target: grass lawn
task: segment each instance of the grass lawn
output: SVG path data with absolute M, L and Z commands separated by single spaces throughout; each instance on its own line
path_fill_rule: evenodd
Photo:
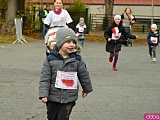
M 26 39 L 27 42 L 31 42 L 35 41 L 42 40 L 41 35 L 41 33 L 39 32 L 35 32 L 28 34 L 22 36 Z M 13 44 L 13 43 L 16 39 L 16 35 L 11 36 L 7 35 L 0 35 L 0 43 L 9 44 Z M 85 41 L 91 41 L 100 42 L 104 42 L 106 41 L 104 37 L 103 36 L 93 35 L 85 35 Z M 146 39 L 143 38 L 145 37 L 138 36 L 140 37 L 136 40 L 133 40 L 133 43 L 138 43 L 145 44 L 147 43 Z

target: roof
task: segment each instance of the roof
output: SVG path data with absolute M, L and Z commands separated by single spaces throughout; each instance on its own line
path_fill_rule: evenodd
M 152 1 L 154 1 L 153 5 L 154 4 L 155 5 L 160 5 L 160 0 L 119 0 L 114 0 L 114 4 L 117 5 L 151 5 L 152 3 Z M 89 4 L 96 4 L 100 5 L 100 4 L 104 5 L 105 4 L 105 0 L 82 0 L 84 3 Z M 42 1 L 38 0 L 26 0 L 26 2 L 39 3 L 53 3 L 53 0 L 40 0 Z M 65 4 L 69 4 L 74 2 L 76 0 L 63 0 Z
M 82 0 L 84 3 L 89 4 L 105 4 L 105 0 Z M 26 2 L 39 3 L 43 2 L 44 3 L 53 3 L 53 0 L 40 0 L 42 1 L 38 0 L 26 0 Z M 63 0 L 64 3 L 67 4 L 73 3 L 75 0 Z
M 125 4 L 129 5 L 127 4 L 132 5 L 152 5 L 152 1 L 153 1 L 153 4 L 156 5 L 160 5 L 160 0 L 119 0 L 114 0 L 114 4 L 119 5 L 127 5 Z

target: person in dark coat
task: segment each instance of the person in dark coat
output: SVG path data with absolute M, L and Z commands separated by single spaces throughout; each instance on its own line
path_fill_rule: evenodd
M 126 38 L 135 39 L 139 37 L 134 35 L 133 35 L 125 31 L 125 29 L 122 25 L 121 17 L 120 15 L 116 15 L 114 16 L 114 20 L 113 24 L 112 24 L 109 26 L 107 28 L 104 33 L 104 37 L 105 37 L 107 42 L 106 43 L 106 51 L 109 52 L 110 52 L 109 62 L 112 62 L 113 61 L 113 57 L 114 59 L 113 66 L 112 67 L 114 71 L 117 71 L 116 64 L 117 64 L 119 51 L 121 51 L 121 45 L 122 45 L 121 41 L 121 37 L 122 35 L 126 37 Z
M 121 16 L 122 21 L 122 25 L 123 25 L 126 31 L 127 32 L 133 33 L 132 32 L 132 27 L 133 25 L 136 21 L 136 19 L 134 15 L 133 14 L 133 10 L 132 12 L 131 8 L 128 7 L 126 8 L 125 9 Z M 122 44 L 126 46 L 128 46 L 128 44 L 131 44 L 132 47 L 132 42 L 126 38 L 124 37 L 122 37 Z
M 42 11 L 41 15 L 42 25 L 42 39 L 44 40 L 46 34 L 48 30 L 48 27 L 47 29 L 44 23 L 45 18 L 46 18 L 49 13 L 50 9 L 50 6 L 48 5 L 46 5 L 46 8 Z
M 158 45 L 159 41 L 159 30 L 157 29 L 157 25 L 156 24 L 152 24 L 151 26 L 151 30 L 149 32 L 147 36 L 148 45 L 149 47 L 149 51 L 150 57 L 151 57 L 153 62 L 156 62 L 156 46 Z
M 86 66 L 87 66 L 84 60 L 80 54 L 80 48 L 77 43 L 77 38 L 75 32 L 70 28 L 64 27 L 57 29 L 56 36 L 56 43 L 51 51 L 51 52 L 46 58 L 43 64 L 40 81 L 39 84 L 39 100 L 40 98 L 43 103 L 46 103 L 47 111 L 47 116 L 48 120 L 69 120 L 69 117 L 72 111 L 72 109 L 75 105 L 78 98 L 79 86 L 79 82 L 82 88 L 82 98 L 87 97 L 88 93 L 92 92 L 93 90 L 90 77 L 89 72 Z

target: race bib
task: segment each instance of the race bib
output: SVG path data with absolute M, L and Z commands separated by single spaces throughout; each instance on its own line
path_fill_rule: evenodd
M 78 80 L 77 73 L 78 72 L 71 72 L 57 71 L 57 73 L 55 85 L 56 88 L 67 89 L 77 89 Z
M 80 27 L 79 30 L 79 32 L 84 32 L 84 28 L 82 27 Z
M 112 33 L 112 38 L 110 39 L 117 40 L 121 37 L 121 33 L 117 33 L 117 34 Z
M 158 38 L 156 37 L 151 37 L 151 39 L 152 43 L 157 44 L 158 40 Z

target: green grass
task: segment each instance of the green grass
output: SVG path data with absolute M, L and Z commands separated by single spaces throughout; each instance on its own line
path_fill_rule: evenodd
M 102 42 L 106 42 L 106 40 L 103 36 L 91 35 L 86 35 L 85 37 L 85 41 L 89 41 Z M 134 43 L 146 44 L 147 42 L 147 40 L 143 38 L 139 37 L 141 38 L 135 39 L 137 40 L 132 40 L 133 44 Z
M 11 36 L 7 35 L 0 35 L 0 43 L 7 44 L 13 44 L 16 39 L 17 39 L 16 36 L 16 35 Z M 30 36 L 23 36 L 27 42 L 30 42 L 38 40 L 37 39 L 29 37 Z
M 41 33 L 39 32 L 34 32 L 34 33 L 26 35 L 23 35 L 27 42 L 31 42 L 41 40 Z M 0 43 L 7 44 L 13 44 L 13 43 L 16 39 L 16 35 L 11 36 L 7 35 L 0 35 Z M 106 38 L 105 40 L 104 36 L 90 35 L 85 35 L 85 41 L 89 41 L 100 42 L 106 42 Z M 145 38 L 146 35 L 142 34 L 143 35 L 139 34 L 138 33 L 139 38 L 136 40 L 131 41 L 134 43 L 146 44 L 147 42 L 147 40 Z

